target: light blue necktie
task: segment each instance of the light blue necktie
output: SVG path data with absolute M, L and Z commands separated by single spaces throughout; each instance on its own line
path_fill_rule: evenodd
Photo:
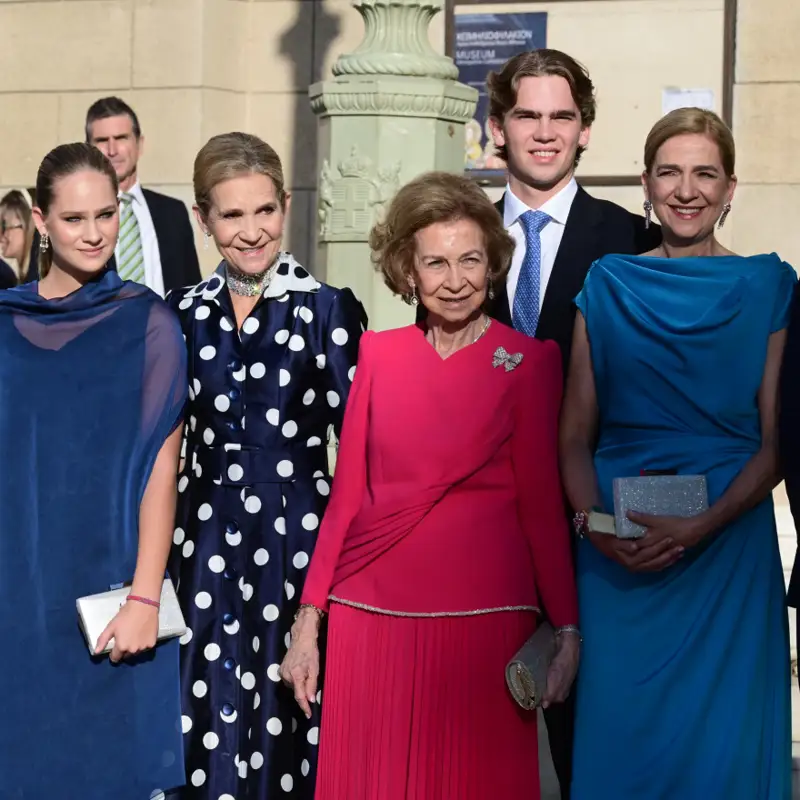
M 545 212 L 530 210 L 518 217 L 525 233 L 526 247 L 525 254 L 521 267 L 513 303 L 512 319 L 513 327 L 531 337 L 535 335 L 539 320 L 540 312 L 541 278 L 541 231 L 552 220 Z

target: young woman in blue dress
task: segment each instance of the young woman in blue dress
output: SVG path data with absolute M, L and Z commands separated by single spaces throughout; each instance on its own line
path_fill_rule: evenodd
M 87 144 L 60 145 L 46 156 L 38 172 L 34 218 L 41 237 L 40 280 L 0 293 L 0 450 L 0 559 L 0 637 L 8 649 L 0 664 L 0 680 L 5 696 L 0 735 L 0 795 L 4 798 L 60 798 L 147 800 L 183 783 L 178 674 L 178 641 L 157 646 L 158 608 L 172 533 L 185 386 L 185 351 L 177 321 L 162 300 L 145 287 L 123 281 L 105 266 L 113 254 L 119 227 L 116 175 L 103 155 Z M 110 658 L 90 655 L 78 625 L 75 600 L 132 580 L 131 596 L 96 642 L 98 654 L 112 643 Z

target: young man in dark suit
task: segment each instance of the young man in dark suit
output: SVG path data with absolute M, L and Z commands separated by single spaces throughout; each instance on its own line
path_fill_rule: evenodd
M 555 340 L 560 347 L 566 376 L 576 311 L 574 301 L 593 261 L 609 253 L 641 254 L 659 245 L 661 237 L 657 226 L 646 227 L 645 220 L 608 201 L 592 197 L 577 184 L 574 171 L 589 142 L 596 109 L 594 87 L 586 69 L 567 54 L 548 48 L 516 55 L 488 79 L 491 130 L 498 154 L 508 164 L 508 186 L 497 207 L 509 232 L 518 242 L 506 281 L 493 287 L 494 296 L 488 311 L 495 318 L 537 338 Z M 552 756 L 564 799 L 568 798 L 572 772 L 573 702 L 571 697 L 566 703 L 552 706 L 545 711 Z
M 507 228 L 518 244 L 508 276 L 503 284 L 495 287 L 491 315 L 539 339 L 554 339 L 561 349 L 565 366 L 568 362 L 575 314 L 574 298 L 581 289 L 589 267 L 597 258 L 610 253 L 639 254 L 659 246 L 661 238 L 658 226 L 646 227 L 644 218 L 631 213 L 611 202 L 592 197 L 578 185 L 573 173 L 588 145 L 596 111 L 594 86 L 585 68 L 565 53 L 547 48 L 513 56 L 500 71 L 489 74 L 490 125 L 498 155 L 507 162 L 509 178 L 505 194 L 497 205 Z M 538 310 L 524 308 L 538 303 Z
M 119 179 L 120 199 L 120 235 L 112 265 L 121 277 L 143 283 L 161 296 L 173 289 L 198 283 L 201 277 L 190 218 L 187 209 L 181 201 L 141 187 L 138 178 L 138 161 L 143 149 L 144 141 L 138 118 L 132 108 L 118 97 L 107 97 L 96 101 L 87 112 L 85 127 L 86 141 L 101 150 L 113 165 Z

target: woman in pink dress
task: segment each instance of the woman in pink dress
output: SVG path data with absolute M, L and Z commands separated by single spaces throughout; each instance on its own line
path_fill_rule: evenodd
M 488 318 L 481 309 L 492 285 L 508 268 L 514 245 L 485 193 L 467 178 L 430 172 L 401 189 L 371 239 L 374 260 L 390 289 L 429 311 L 426 323 L 364 336 L 345 417 L 334 485 L 281 673 L 307 716 L 316 697 L 319 672 L 318 633 L 323 616 L 329 612 L 326 678 L 316 800 L 484 800 L 488 798 L 539 797 L 536 714 L 519 709 L 505 687 L 504 666 L 536 628 L 538 614 L 544 610 L 558 630 L 558 648 L 548 676 L 545 704 L 564 700 L 575 675 L 579 654 L 576 593 L 557 460 L 557 427 L 562 381 L 558 346 L 536 341 Z

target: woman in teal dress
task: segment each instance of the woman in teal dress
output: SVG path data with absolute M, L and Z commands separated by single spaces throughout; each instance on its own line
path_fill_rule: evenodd
M 579 312 L 562 421 L 561 452 L 566 491 L 576 513 L 578 590 L 584 649 L 578 687 L 572 800 L 787 800 L 791 797 L 790 666 L 784 588 L 771 495 L 778 480 L 775 436 L 777 383 L 795 274 L 777 255 L 737 256 L 720 245 L 713 232 L 729 213 L 735 187 L 733 138 L 717 115 L 698 109 L 680 109 L 658 121 L 645 145 L 645 212 L 656 214 L 663 227 L 663 245 L 644 257 L 606 256 L 593 265 L 577 302 Z M 648 529 L 644 539 L 629 542 L 590 530 L 584 513 L 595 507 L 613 511 L 612 479 L 639 475 L 644 469 L 706 475 L 710 510 L 690 519 L 629 515 Z

